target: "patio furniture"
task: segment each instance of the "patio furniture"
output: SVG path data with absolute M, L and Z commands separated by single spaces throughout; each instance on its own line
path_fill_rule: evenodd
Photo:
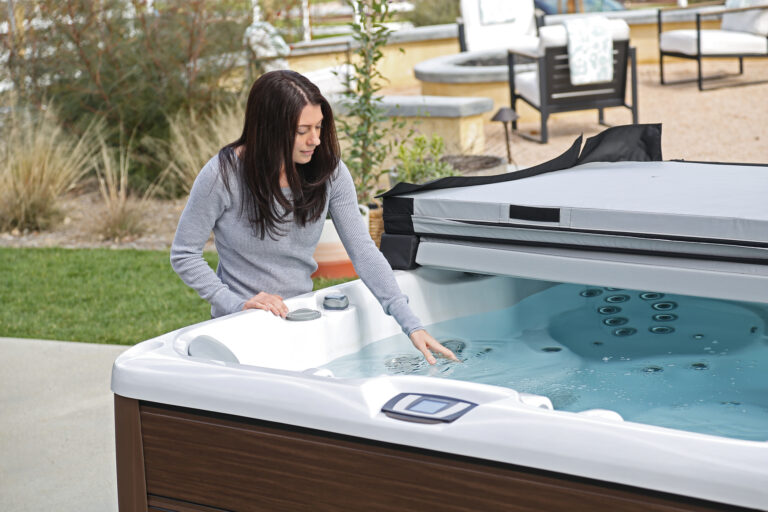
M 660 84 L 665 85 L 697 81 L 700 92 L 704 90 L 702 81 L 734 75 L 720 75 L 704 77 L 702 70 L 702 59 L 707 58 L 738 58 L 739 64 L 738 76 L 744 73 L 743 58 L 768 57 L 768 0 L 756 0 L 763 5 L 750 5 L 743 7 L 728 8 L 746 3 L 742 0 L 735 2 L 726 1 L 724 9 L 696 10 L 695 15 L 695 30 L 683 29 L 663 31 L 663 13 L 682 10 L 687 8 L 659 9 L 657 14 L 660 73 Z M 697 60 L 697 78 L 669 82 L 665 80 L 664 71 L 664 56 Z M 701 19 L 722 16 L 721 29 L 701 29 Z M 741 83 L 737 85 L 746 85 L 749 83 Z
M 536 53 L 528 53 L 518 50 L 509 50 L 508 59 L 511 106 L 515 111 L 518 98 L 539 111 L 541 118 L 540 139 L 518 132 L 522 137 L 542 143 L 548 142 L 547 120 L 550 114 L 569 111 L 597 109 L 599 123 L 607 126 L 604 120 L 604 108 L 622 106 L 631 110 L 633 125 L 638 123 L 635 48 L 629 46 L 629 27 L 623 19 L 608 20 L 613 44 L 613 77 L 608 81 L 576 85 L 572 84 L 568 50 L 568 36 L 564 25 L 545 26 L 540 28 L 540 44 Z M 537 65 L 534 71 L 521 71 L 514 67 L 524 59 L 533 59 Z M 631 64 L 631 105 L 626 103 L 627 65 Z M 513 130 L 517 131 L 517 121 L 512 121 Z
M 514 47 L 526 51 L 533 51 L 538 45 L 537 30 L 541 20 L 535 16 L 534 0 L 461 0 L 461 18 L 458 23 L 460 51 L 479 51 Z

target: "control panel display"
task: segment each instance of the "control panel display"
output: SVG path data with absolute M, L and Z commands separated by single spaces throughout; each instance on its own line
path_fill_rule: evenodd
M 436 413 L 450 405 L 450 403 L 444 401 L 426 398 L 422 398 L 421 400 L 417 400 L 408 407 L 407 410 L 417 412 L 419 413 L 432 414 Z
M 382 412 L 388 416 L 400 420 L 421 423 L 451 423 L 478 405 L 465 400 L 445 396 L 417 393 L 401 393 L 389 400 L 382 408 Z

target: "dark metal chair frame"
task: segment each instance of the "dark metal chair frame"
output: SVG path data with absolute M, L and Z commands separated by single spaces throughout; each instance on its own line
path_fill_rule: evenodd
M 629 46 L 629 41 L 614 41 L 614 73 L 613 80 L 609 82 L 573 86 L 570 80 L 567 46 L 545 48 L 544 55 L 533 55 L 514 50 L 508 51 L 509 81 L 511 106 L 516 112 L 516 102 L 520 99 L 538 111 L 541 117 L 541 137 L 537 138 L 521 133 L 517 129 L 517 121 L 512 121 L 512 127 L 521 137 L 545 144 L 548 140 L 547 120 L 551 114 L 572 111 L 598 109 L 598 122 L 602 125 L 608 126 L 604 120 L 604 108 L 623 106 L 631 111 L 633 125 L 638 123 L 636 49 Z M 521 58 L 528 61 L 534 60 L 538 68 L 540 105 L 535 105 L 523 97 L 517 94 L 515 84 L 515 65 L 522 63 Z M 627 68 L 628 62 L 631 69 L 631 105 L 626 103 Z
M 753 6 L 740 8 L 720 9 L 712 11 L 695 13 L 695 23 L 697 35 L 697 50 L 696 55 L 674 52 L 666 52 L 661 49 L 661 37 L 663 25 L 662 18 L 662 12 L 667 12 L 694 9 L 700 9 L 701 5 L 687 7 L 658 9 L 657 14 L 658 39 L 659 47 L 660 85 L 668 85 L 684 83 L 697 82 L 699 91 L 704 91 L 703 84 L 704 80 L 720 79 L 725 77 L 742 75 L 744 71 L 743 58 L 768 58 L 768 35 L 766 39 L 766 53 L 756 54 L 752 53 L 736 54 L 701 54 L 701 22 L 702 18 L 714 17 L 729 13 L 768 9 L 768 5 Z M 664 77 L 664 56 L 697 60 L 697 78 L 672 81 L 667 81 Z M 704 58 L 737 58 L 739 62 L 739 73 L 723 74 L 703 77 L 702 62 Z M 763 83 L 767 81 L 754 81 L 730 85 L 750 85 L 758 83 Z M 720 87 L 712 87 L 715 89 Z

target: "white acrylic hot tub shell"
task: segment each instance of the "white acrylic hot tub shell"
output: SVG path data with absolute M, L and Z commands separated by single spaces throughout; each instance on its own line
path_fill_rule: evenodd
M 573 413 L 540 408 L 548 401 L 501 387 L 419 376 L 385 376 L 367 379 L 340 379 L 315 375 L 310 370 L 342 355 L 359 350 L 364 344 L 399 333 L 397 324 L 382 309 L 360 281 L 333 288 L 348 295 L 355 309 L 344 312 L 324 312 L 322 319 L 300 323 L 286 322 L 262 311 L 249 311 L 191 326 L 136 345 L 118 358 L 113 368 L 112 392 L 125 397 L 288 424 L 330 432 L 558 472 L 768 511 L 768 444 L 693 433 L 616 420 L 616 415 L 596 411 Z M 503 277 L 475 277 L 456 272 L 422 269 L 412 272 L 397 272 L 398 282 L 425 324 L 511 306 L 526 296 L 548 287 L 548 283 Z M 379 410 L 390 399 L 403 391 L 446 395 L 480 404 L 451 424 L 422 424 L 400 421 L 386 416 Z M 188 341 L 201 334 L 212 335 L 232 349 L 244 364 L 218 362 L 185 356 Z M 318 309 L 327 290 L 287 300 L 290 309 L 309 307 Z

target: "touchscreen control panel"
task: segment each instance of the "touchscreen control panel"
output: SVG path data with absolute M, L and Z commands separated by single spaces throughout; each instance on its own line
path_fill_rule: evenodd
M 446 423 L 453 422 L 473 408 L 477 406 L 475 403 L 451 397 L 437 395 L 417 393 L 401 393 L 389 400 L 382 408 L 382 412 L 388 416 L 399 420 L 423 423 Z

